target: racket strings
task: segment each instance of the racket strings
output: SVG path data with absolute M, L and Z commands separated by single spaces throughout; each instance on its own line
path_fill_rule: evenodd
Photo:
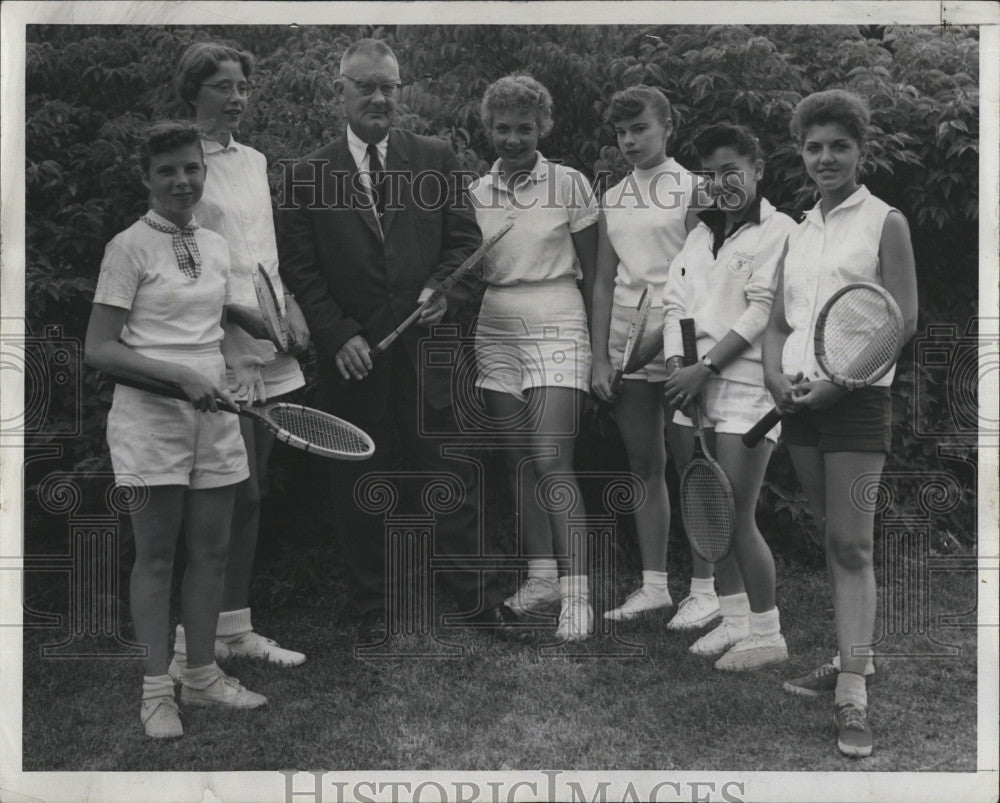
M 894 360 L 901 333 L 901 323 L 882 297 L 876 293 L 854 291 L 846 294 L 831 308 L 822 333 L 824 361 L 831 374 L 845 378 L 864 381 L 877 374 Z
M 689 537 L 698 547 L 698 552 L 708 559 L 709 554 L 723 556 L 728 552 L 734 526 L 734 512 L 732 495 L 722 477 L 718 475 L 711 465 L 705 462 L 692 462 L 682 477 L 681 502 L 683 521 Z
M 323 449 L 344 454 L 364 454 L 370 451 L 370 443 L 356 428 L 318 411 L 291 405 L 276 405 L 268 410 L 268 415 L 279 428 L 286 431 L 294 437 Z

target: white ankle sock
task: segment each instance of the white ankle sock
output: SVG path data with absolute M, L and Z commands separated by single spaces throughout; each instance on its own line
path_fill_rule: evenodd
M 723 620 L 747 622 L 750 612 L 748 596 L 744 593 L 732 595 L 721 595 L 718 597 L 720 610 Z
M 560 593 L 562 598 L 573 597 L 580 597 L 585 600 L 589 599 L 589 585 L 587 575 L 568 575 L 559 578 Z
M 251 609 L 248 607 L 246 608 L 230 611 L 220 611 L 218 618 L 216 632 L 217 637 L 229 637 L 243 634 L 252 631 L 251 614 Z
M 528 571 L 528 578 L 537 578 L 555 582 L 558 580 L 558 574 L 557 561 L 553 558 L 546 558 L 544 559 L 530 559 L 527 561 Z
M 766 636 L 780 635 L 780 622 L 778 609 L 775 607 L 768 611 L 759 613 L 749 612 L 749 625 L 751 634 Z
M 219 670 L 217 663 L 213 662 L 207 665 L 195 668 L 187 667 L 183 668 L 183 674 L 182 678 L 185 685 L 191 685 L 203 687 L 209 679 L 214 678 Z
M 169 674 L 154 676 L 143 675 L 143 699 L 153 699 L 166 696 L 173 697 L 174 693 L 174 688 L 173 681 Z
M 658 591 L 665 591 L 668 586 L 668 572 L 642 570 L 643 586 L 648 586 Z
M 692 577 L 690 587 L 690 593 L 694 595 L 698 594 L 712 596 L 716 595 L 714 578 L 696 578 Z
M 859 674 L 840 671 L 837 676 L 837 683 L 835 691 L 835 701 L 836 705 L 852 704 L 860 708 L 867 708 L 867 689 L 864 676 Z

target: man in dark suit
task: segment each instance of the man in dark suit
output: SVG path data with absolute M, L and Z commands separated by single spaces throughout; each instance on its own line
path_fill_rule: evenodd
M 452 475 L 460 480 L 464 497 L 455 510 L 437 516 L 433 555 L 453 559 L 448 571 L 434 575 L 450 587 L 463 611 L 476 612 L 474 623 L 495 633 L 513 634 L 514 613 L 499 603 L 499 596 L 476 570 L 462 569 L 460 555 L 480 555 L 479 481 L 471 463 L 442 455 L 443 438 L 425 433 L 456 432 L 449 379 L 439 371 L 419 373 L 418 342 L 429 335 L 429 325 L 445 322 L 476 295 L 476 281 L 458 282 L 383 354 L 373 360 L 368 351 L 408 316 L 482 241 L 455 156 L 448 143 L 391 127 L 401 83 L 393 50 L 379 40 L 367 39 L 352 43 L 343 56 L 335 90 L 349 125 L 341 138 L 299 161 L 288 176 L 278 222 L 281 277 L 302 309 L 319 352 L 319 390 L 324 408 L 363 427 L 377 444 L 374 458 L 364 463 L 333 463 L 332 494 L 336 527 L 361 622 L 360 639 L 369 640 L 385 632 L 386 595 L 397 591 L 387 576 L 383 517 L 360 508 L 355 496 L 355 483 L 368 472 L 391 471 L 394 433 L 402 450 L 403 468 Z

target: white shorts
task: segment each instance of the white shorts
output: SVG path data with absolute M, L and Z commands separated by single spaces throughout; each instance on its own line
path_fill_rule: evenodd
M 666 381 L 667 376 L 662 345 L 665 312 L 663 307 L 651 307 L 641 342 L 637 348 L 642 352 L 651 349 L 659 342 L 660 347 L 651 361 L 645 366 L 630 374 L 624 375 L 623 379 L 644 381 L 652 383 Z M 609 337 L 608 350 L 612 368 L 617 371 L 621 364 L 621 360 L 635 308 L 613 303 Z
M 570 278 L 506 286 L 489 286 L 485 293 L 476 326 L 477 387 L 507 393 L 524 401 L 526 390 L 533 387 L 565 387 L 588 392 L 590 387 L 591 353 L 584 301 L 574 279 Z
M 237 416 L 226 412 L 211 413 L 197 411 L 189 401 L 170 399 L 118 384 L 107 422 L 107 438 L 114 470 L 120 485 L 136 484 L 137 480 L 149 486 L 180 485 L 195 489 L 207 489 L 236 484 L 250 477 L 247 458 Z M 157 359 L 177 361 L 208 374 L 212 371 L 220 380 L 226 370 L 221 354 L 216 347 L 213 353 L 147 355 Z
M 733 434 L 742 435 L 751 428 L 773 408 L 773 399 L 765 387 L 714 377 L 707 381 L 700 395 L 699 408 L 703 429 L 714 429 L 717 434 Z M 679 410 L 674 413 L 673 422 L 679 425 L 693 427 L 693 421 Z M 780 433 L 780 423 L 766 437 L 775 443 Z

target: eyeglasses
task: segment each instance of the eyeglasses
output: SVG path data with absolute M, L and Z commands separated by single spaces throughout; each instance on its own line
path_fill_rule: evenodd
M 252 83 L 246 82 L 237 83 L 228 80 L 215 83 L 204 83 L 200 86 L 207 86 L 227 96 L 232 96 L 235 92 L 244 97 L 249 97 L 253 92 L 255 87 Z
M 383 96 L 388 99 L 394 98 L 399 92 L 402 86 L 401 82 L 393 82 L 377 83 L 366 81 L 357 80 L 350 76 L 342 75 L 342 77 L 352 81 L 358 90 L 362 95 L 369 96 L 374 94 L 376 89 L 380 90 Z

